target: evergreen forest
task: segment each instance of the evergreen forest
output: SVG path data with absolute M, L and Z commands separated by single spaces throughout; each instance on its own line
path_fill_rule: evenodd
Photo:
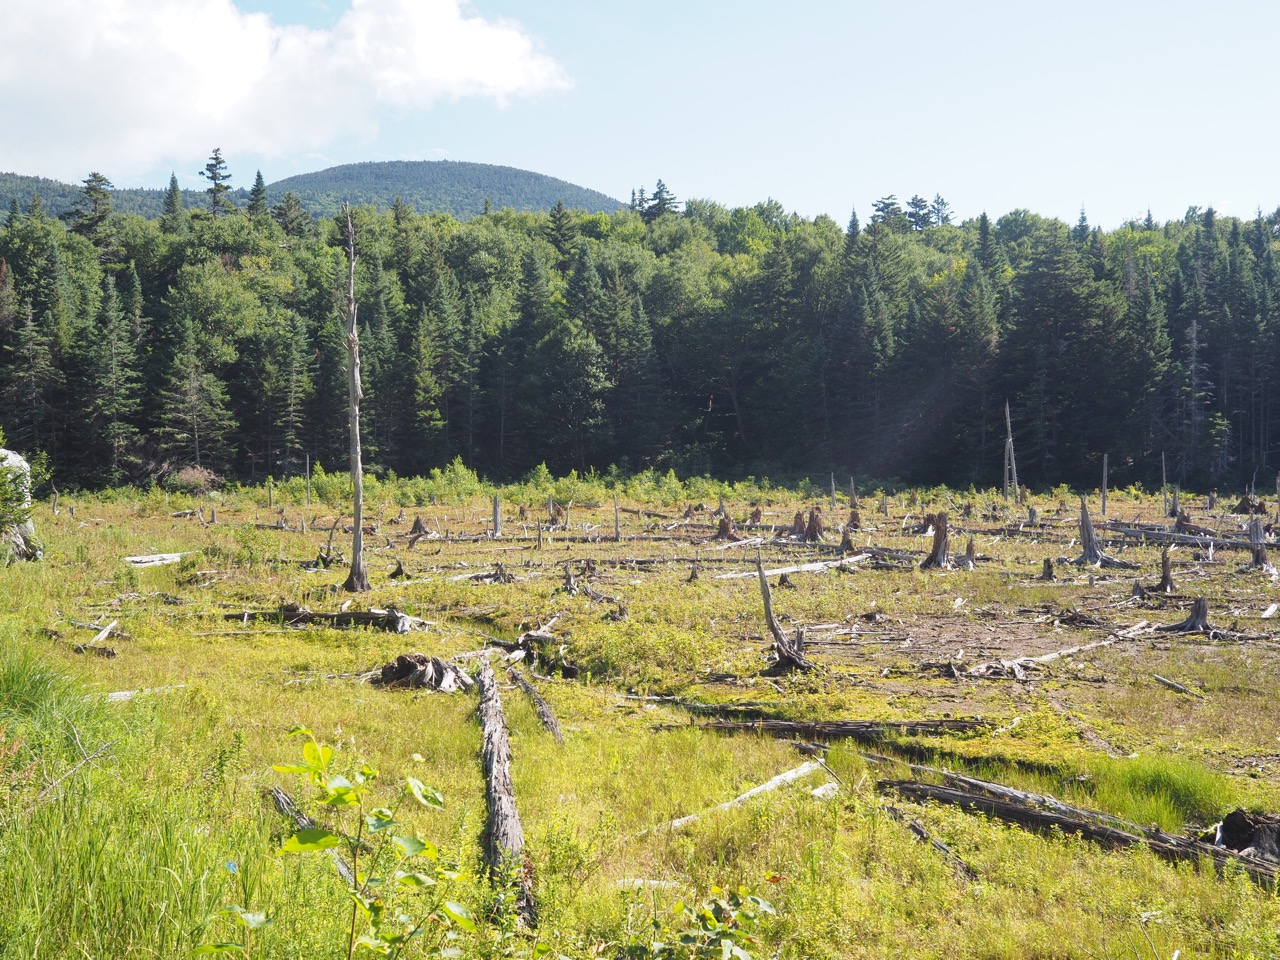
M 912 482 L 991 485 L 999 480 L 1008 401 L 1023 483 L 1097 485 L 1106 453 L 1114 483 L 1159 482 L 1163 453 L 1171 483 L 1235 489 L 1275 474 L 1278 458 L 1271 420 L 1280 418 L 1280 286 L 1275 261 L 1280 212 L 1243 221 L 1193 206 L 1179 222 L 1134 221 L 1111 231 L 1019 210 L 957 223 L 945 199 L 885 197 L 846 223 L 789 214 L 774 200 L 732 209 L 708 199 L 678 200 L 661 180 L 616 212 L 590 213 L 559 203 L 540 213 L 497 208 L 466 219 L 418 211 L 406 201 L 355 208 L 365 454 L 370 470 L 416 475 L 456 459 L 494 480 L 523 476 L 543 462 L 552 472 L 660 469 L 725 476 L 863 476 Z M 115 210 L 110 180 L 91 173 L 67 214 L 53 217 L 38 193 L 11 205 L 0 229 L 0 426 L 11 447 L 45 456 L 56 482 L 87 487 L 152 481 L 190 464 L 245 482 L 296 474 L 307 461 L 341 469 L 346 458 L 345 223 L 309 214 L 295 193 L 272 195 L 261 178 L 234 203 L 226 160 L 216 150 L 205 169 L 210 188 L 197 205 L 172 181 L 155 218 Z

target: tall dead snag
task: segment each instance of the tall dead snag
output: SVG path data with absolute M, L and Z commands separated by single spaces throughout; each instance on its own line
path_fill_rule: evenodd
M 1004 455 L 1003 497 L 1007 502 L 1012 487 L 1016 502 L 1021 504 L 1022 500 L 1017 474 L 1009 404 L 1006 399 L 1005 410 L 1006 436 Z
M 487 661 L 482 664 L 477 680 L 480 692 L 478 712 L 483 734 L 482 762 L 487 785 L 488 822 L 486 832 L 485 858 L 492 883 L 500 889 L 513 881 L 517 889 L 515 907 L 518 920 L 529 928 L 536 925 L 536 907 L 532 890 L 532 867 L 523 852 L 524 835 L 517 809 L 510 770 L 511 752 L 498 686 L 491 667 Z
M 1072 562 L 1078 565 L 1122 569 L 1135 569 L 1136 565 L 1107 555 L 1100 548 L 1094 528 L 1091 521 L 1084 496 L 1080 496 L 1080 535 L 1082 546 L 1082 554 Z
M 950 568 L 949 548 L 948 517 L 946 511 L 937 513 L 934 517 L 934 531 L 932 548 L 929 554 L 920 565 L 920 569 L 941 568 Z
M 761 589 L 765 616 L 768 627 L 773 637 L 776 657 L 776 668 L 781 671 L 787 671 L 795 669 L 806 671 L 814 669 L 814 664 L 805 657 L 803 628 L 797 628 L 794 637 L 788 637 L 781 628 L 773 613 L 770 587 L 760 560 L 757 558 L 757 571 Z
M 533 702 L 540 721 L 546 730 L 552 734 L 557 744 L 563 745 L 564 738 L 554 715 L 546 701 L 516 667 L 511 667 L 508 671 L 509 677 L 525 694 Z
M 350 470 L 353 488 L 354 512 L 352 558 L 348 576 L 342 588 L 350 592 L 366 592 L 371 589 L 364 561 L 363 546 L 363 474 L 360 429 L 360 407 L 362 396 L 355 279 L 356 254 L 355 233 L 350 206 L 344 203 L 341 211 L 345 219 L 349 273 L 347 295 L 347 331 L 349 411 L 350 455 Z

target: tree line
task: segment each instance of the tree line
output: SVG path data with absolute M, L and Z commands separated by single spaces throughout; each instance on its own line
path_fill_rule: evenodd
M 703 198 L 682 203 L 660 182 L 617 213 L 489 211 L 468 220 L 418 212 L 404 202 L 355 210 L 367 465 L 414 475 L 457 458 L 493 479 L 515 478 L 544 462 L 551 470 L 668 467 L 684 473 L 792 477 L 809 474 L 989 485 L 1000 477 L 1006 399 L 1011 409 L 1021 477 L 1030 484 L 1098 483 L 1104 453 L 1115 483 L 1158 480 L 1163 452 L 1172 482 L 1230 488 L 1275 474 L 1278 452 L 1269 432 L 1280 398 L 1275 251 L 1280 213 L 1239 221 L 1193 206 L 1179 222 L 1134 221 L 1110 232 L 1018 211 L 956 223 L 945 199 L 884 197 L 865 219 L 800 218 L 773 201 L 733 209 Z M 226 161 L 217 150 L 206 165 L 207 203 L 189 207 L 174 178 L 156 219 L 114 211 L 110 180 L 91 173 L 70 216 L 50 217 L 38 195 L 11 207 L 0 229 L 0 426 L 14 448 L 45 453 L 56 478 L 85 486 L 148 481 L 191 463 L 244 481 L 299 472 L 306 460 L 340 467 L 345 459 L 345 240 L 335 220 L 307 215 L 295 195 L 270 198 L 259 173 L 243 207 L 232 203 Z

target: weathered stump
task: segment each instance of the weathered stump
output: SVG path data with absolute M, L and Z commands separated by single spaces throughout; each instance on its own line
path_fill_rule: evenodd
M 822 539 L 825 529 L 822 519 L 820 507 L 814 506 L 810 511 L 807 523 L 805 527 L 804 535 L 807 542 L 817 542 Z
M 950 568 L 949 545 L 948 516 L 946 512 L 941 512 L 933 516 L 934 524 L 934 531 L 932 547 L 930 553 L 920 565 L 920 569 L 941 568 Z
M 1109 556 L 1101 550 L 1089 514 L 1084 496 L 1080 496 L 1080 537 L 1082 545 L 1082 555 L 1073 561 L 1075 565 L 1125 569 L 1135 569 L 1137 565 Z
M 1208 602 L 1206 597 L 1199 597 L 1194 600 L 1189 614 L 1186 619 L 1175 624 L 1166 625 L 1155 628 L 1159 631 L 1182 633 L 1212 632 L 1213 628 L 1208 621 Z
M 1160 591 L 1167 594 L 1171 594 L 1175 592 L 1175 586 L 1171 570 L 1171 563 L 1169 549 L 1167 546 L 1162 550 L 1161 561 L 1161 578 L 1157 588 Z

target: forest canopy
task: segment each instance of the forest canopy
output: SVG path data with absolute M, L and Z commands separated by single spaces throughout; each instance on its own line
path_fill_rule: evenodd
M 370 469 L 416 475 L 457 458 L 495 480 L 520 476 L 544 462 L 552 471 L 662 468 L 721 475 L 845 475 L 990 486 L 1000 475 L 1006 399 L 1012 416 L 1021 479 L 1034 485 L 1098 482 L 1105 453 L 1116 483 L 1158 480 L 1164 452 L 1172 482 L 1231 488 L 1276 472 L 1271 417 L 1280 403 L 1275 252 L 1280 213 L 1239 221 L 1193 206 L 1179 222 L 1134 221 L 1108 233 L 1081 218 L 1074 226 L 1024 210 L 956 223 L 944 198 L 880 199 L 865 221 L 789 215 L 775 200 L 733 209 L 704 198 L 680 202 L 660 180 L 618 211 L 589 213 L 560 202 L 539 213 L 496 208 L 467 219 L 418 212 L 406 201 L 357 208 L 357 283 L 365 391 L 363 430 Z M 345 457 L 344 249 L 334 221 L 309 214 L 293 192 L 274 196 L 260 178 L 237 194 L 215 179 L 197 205 L 172 182 L 156 217 L 118 211 L 109 179 L 94 172 L 65 216 L 51 216 L 38 193 L 11 205 L 0 229 L 0 428 L 23 454 L 44 452 L 56 479 L 87 486 L 148 481 L 190 464 L 245 481 L 298 472 L 307 460 L 340 467 Z

